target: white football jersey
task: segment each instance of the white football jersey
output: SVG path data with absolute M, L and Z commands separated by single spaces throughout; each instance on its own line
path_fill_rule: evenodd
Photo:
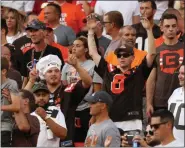
M 175 137 L 176 138 L 182 141 L 183 143 L 184 141 L 184 134 L 185 130 L 184 119 L 184 110 L 185 106 L 184 101 L 184 88 L 180 87 L 175 90 L 174 91 L 170 98 L 169 97 L 168 104 L 168 109 L 173 113 L 175 120 L 174 124 L 174 128 L 173 132 Z

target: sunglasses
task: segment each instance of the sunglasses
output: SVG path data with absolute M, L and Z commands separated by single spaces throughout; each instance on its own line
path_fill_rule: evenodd
M 118 53 L 117 56 L 117 58 L 122 58 L 120 57 L 127 58 L 133 54 L 127 53 Z
M 169 121 L 165 121 L 167 122 L 164 122 L 156 124 L 150 125 L 152 129 L 153 127 L 156 131 L 160 126 L 160 125 L 165 124 Z
M 150 130 L 148 131 L 144 131 L 144 136 L 146 137 L 148 134 L 152 136 L 154 135 L 154 132 Z

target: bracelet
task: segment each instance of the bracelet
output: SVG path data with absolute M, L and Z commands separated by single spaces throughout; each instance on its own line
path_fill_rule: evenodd
M 45 121 L 51 117 L 49 115 L 45 115 L 47 116 L 44 118 Z

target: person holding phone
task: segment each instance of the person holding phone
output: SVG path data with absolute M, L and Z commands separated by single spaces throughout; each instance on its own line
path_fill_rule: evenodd
M 64 116 L 59 107 L 53 106 L 49 106 L 49 95 L 50 93 L 46 85 L 40 82 L 38 83 L 37 83 L 33 86 L 32 91 L 34 93 L 35 101 L 36 105 L 38 106 L 34 112 L 30 115 L 33 115 L 37 117 L 40 123 L 40 127 L 41 126 L 37 144 L 37 147 L 59 147 L 59 143 L 60 139 L 65 139 L 67 132 L 65 120 Z

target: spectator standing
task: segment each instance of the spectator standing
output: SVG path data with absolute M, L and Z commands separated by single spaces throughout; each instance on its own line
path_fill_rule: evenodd
M 38 83 L 33 86 L 32 91 L 34 93 L 35 101 L 38 107 L 36 109 L 31 115 L 33 115 L 37 117 L 40 123 L 40 127 L 41 126 L 39 135 L 37 143 L 37 147 L 59 147 L 59 143 L 60 139 L 65 139 L 66 135 L 67 135 L 67 131 L 66 127 L 65 118 L 59 107 L 51 106 L 49 106 L 49 95 L 50 93 L 46 85 L 42 83 Z
M 85 18 L 85 13 L 81 11 L 81 10 L 80 6 L 75 5 L 67 2 L 64 0 L 56 0 L 55 3 L 56 3 L 60 6 L 62 11 L 60 19 L 60 24 L 62 24 L 66 26 L 71 27 L 76 34 L 84 27 L 83 19 Z M 39 15 L 39 20 L 44 21 L 44 12 L 43 9 Z
M 156 4 L 154 0 L 140 0 L 140 13 L 142 17 L 147 17 L 147 18 L 150 22 L 151 23 L 154 36 L 155 39 L 159 38 L 161 36 L 161 32 L 160 27 L 155 24 L 153 18 L 156 12 L 157 8 Z M 136 30 L 136 46 L 138 49 L 147 51 L 148 49 L 147 45 L 147 41 L 148 39 L 146 30 L 143 28 L 142 23 L 137 23 L 139 24 L 134 24 L 133 26 Z
M 120 134 L 117 128 L 113 122 L 110 118 L 108 114 L 109 114 L 109 109 L 111 108 L 113 101 L 111 97 L 107 92 L 103 91 L 100 91 L 95 93 L 91 96 L 86 97 L 85 99 L 90 105 L 90 114 L 96 119 L 95 123 L 91 125 L 88 131 L 85 143 L 86 143 L 88 138 L 92 138 L 96 136 L 97 136 L 97 141 L 95 147 L 104 147 L 104 145 L 105 141 L 108 136 L 111 136 L 112 138 L 111 142 L 109 146 L 112 147 L 119 147 L 120 145 Z
M 12 146 L 15 147 L 36 147 L 37 145 L 37 141 L 40 130 L 40 126 L 39 121 L 37 118 L 37 117 L 30 115 L 31 112 L 35 111 L 36 108 L 35 101 L 34 97 L 32 93 L 26 90 L 20 90 L 19 95 L 20 105 L 20 109 L 18 112 L 14 112 L 15 123 L 13 127 L 12 138 Z M 14 99 L 18 99 L 16 98 L 11 98 Z M 12 97 L 14 97 L 13 95 Z
M 58 4 L 52 3 L 48 3 L 46 7 L 44 9 L 44 22 L 47 23 L 53 28 L 55 36 L 55 42 L 56 42 L 61 45 L 66 47 L 72 45 L 72 44 L 75 39 L 75 34 L 74 32 L 70 27 L 60 24 L 61 12 L 62 14 L 61 9 L 61 8 Z
M 24 77 L 23 84 L 23 88 L 25 87 L 28 80 L 28 71 L 32 68 L 33 68 L 37 61 L 41 58 L 47 55 L 52 54 L 56 55 L 61 59 L 62 63 L 64 63 L 63 60 L 61 53 L 59 49 L 46 44 L 44 40 L 45 39 L 46 31 L 45 33 L 46 28 L 45 24 L 41 22 L 38 20 L 34 20 L 27 26 L 26 30 L 29 30 L 29 32 L 32 42 L 34 45 L 34 47 L 30 50 L 29 50 L 25 53 L 23 59 L 24 57 L 24 68 L 22 73 Z
M 130 25 L 135 24 L 140 22 L 139 11 L 139 5 L 138 1 L 97 1 L 95 7 L 95 13 L 96 13 L 102 16 L 111 11 L 119 11 L 122 15 L 124 19 L 124 25 Z
M 131 67 L 134 67 L 140 65 L 142 62 L 147 53 L 146 51 L 142 51 L 136 48 L 135 49 L 136 37 L 136 29 L 131 26 L 126 26 L 124 27 L 120 30 L 121 41 L 123 45 L 124 44 L 125 44 L 134 48 L 134 59 L 132 63 Z M 110 52 L 109 52 L 106 58 L 105 58 L 108 63 L 113 65 L 115 66 L 119 65 L 119 62 L 116 55 L 115 56 L 114 51 Z
M 178 29 L 177 21 L 177 17 L 173 14 L 167 14 L 162 17 L 161 22 L 161 26 L 163 33 L 164 39 L 164 43 L 160 46 L 157 49 L 157 56 L 155 62 L 156 63 L 150 75 L 146 84 L 147 106 L 147 113 L 149 117 L 153 110 L 162 109 L 164 108 L 167 109 L 167 106 L 168 100 L 174 90 L 178 87 L 179 87 L 178 79 L 176 71 L 180 66 L 183 60 L 184 56 L 184 44 L 178 41 L 178 38 L 176 37 Z M 172 62 L 169 61 L 174 61 Z
M 87 38 L 81 36 L 76 39 L 73 44 L 72 53 L 77 59 L 81 66 L 82 67 L 85 69 L 92 78 L 93 79 L 91 87 L 86 95 L 87 96 L 91 95 L 92 94 L 94 89 L 93 90 L 94 85 L 100 85 L 102 84 L 102 80 L 94 71 L 95 63 L 90 58 L 88 48 Z M 89 107 L 88 103 L 82 100 L 82 101 L 78 106 L 76 110 L 75 117 L 75 142 L 84 142 L 89 126 L 89 121 L 91 117 L 89 113 Z M 67 83 L 66 84 L 68 85 L 72 83 L 75 83 L 81 79 L 76 69 L 71 65 L 66 63 L 63 68 L 62 71 L 62 81 Z
M 69 53 L 68 48 L 65 47 L 59 44 L 54 41 L 54 31 L 51 26 L 47 25 L 46 26 L 46 35 L 45 40 L 46 44 L 50 45 L 59 49 L 60 49 L 60 51 L 64 60 L 64 62 L 67 62 L 68 56 L 68 51 Z
M 183 117 L 184 113 L 184 67 L 185 67 L 183 64 L 180 68 L 178 77 L 179 79 L 179 83 L 181 87 L 178 88 L 174 90 L 173 94 L 170 97 L 168 101 L 168 108 L 173 114 L 175 118 L 173 131 L 174 135 L 174 137 L 180 140 L 184 143 L 184 131 L 185 127 L 184 120 L 184 115 Z
M 17 97 L 13 97 L 15 98 L 11 100 L 9 96 L 9 93 L 14 93 L 14 94 L 18 93 L 18 89 L 17 84 L 15 81 L 8 78 L 7 79 L 7 75 L 9 68 L 9 64 L 8 60 L 4 57 L 2 57 L 1 60 L 1 95 L 2 93 L 1 100 L 1 146 L 4 147 L 11 147 L 11 135 L 13 124 L 12 112 L 16 112 L 19 111 L 20 107 L 20 103 L 18 98 Z
M 105 28 L 106 34 L 111 36 L 112 38 L 112 40 L 107 48 L 107 49 L 104 56 L 106 59 L 107 54 L 111 51 L 113 51 L 121 45 L 121 40 L 119 34 L 120 29 L 123 27 L 124 22 L 122 14 L 118 11 L 109 11 L 111 12 L 107 12 L 103 17 L 103 23 Z
M 148 77 L 150 73 L 155 56 L 156 53 L 154 44 L 154 40 L 152 31 L 152 27 L 150 26 L 150 22 L 145 18 L 141 21 L 143 22 L 143 26 L 147 31 L 149 39 L 149 51 L 142 63 L 137 67 L 131 69 L 131 64 L 134 58 L 133 48 L 126 45 L 115 50 L 115 54 L 116 54 L 119 61 L 120 65 L 121 66 L 117 67 L 107 64 L 103 58 L 97 53 L 97 49 L 94 40 L 94 33 L 93 29 L 89 29 L 88 38 L 89 52 L 93 59 L 96 65 L 95 70 L 104 80 L 103 89 L 111 95 L 113 99 L 113 104 L 110 110 L 110 117 L 116 125 L 118 127 L 125 131 L 126 130 L 142 130 L 142 121 L 141 123 L 142 115 L 142 93 L 145 83 L 145 82 Z M 89 20 L 88 23 L 89 28 L 94 28 L 96 25 L 96 23 Z
M 22 36 L 23 36 L 23 27 L 22 29 L 23 25 L 21 24 L 22 20 L 21 22 L 21 16 L 17 10 L 10 8 L 7 13 L 6 19 L 6 23 L 8 28 L 8 32 L 6 38 L 8 43 L 12 44 L 14 40 Z

